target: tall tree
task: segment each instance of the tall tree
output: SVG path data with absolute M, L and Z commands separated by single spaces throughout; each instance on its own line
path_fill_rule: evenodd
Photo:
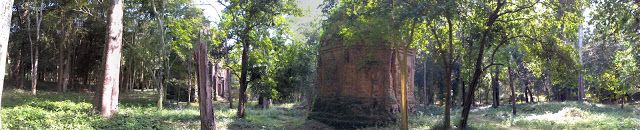
M 106 43 L 104 47 L 104 53 L 102 63 L 102 67 L 104 70 L 101 86 L 96 93 L 94 104 L 94 106 L 99 112 L 101 116 L 105 117 L 110 118 L 117 109 L 119 92 L 119 78 L 120 68 L 121 52 L 122 44 L 123 22 L 124 9 L 123 2 L 125 0 L 111 0 L 108 13 L 107 26 Z
M 240 63 L 240 67 L 235 66 L 235 69 L 240 71 L 240 76 L 239 101 L 237 115 L 238 118 L 244 118 L 245 114 L 245 104 L 247 101 L 246 91 L 248 86 L 248 71 L 251 67 L 250 64 L 251 60 L 258 60 L 256 59 L 249 59 L 252 48 L 251 46 L 260 47 L 265 45 L 269 46 L 272 32 L 281 32 L 285 26 L 284 20 L 284 16 L 289 15 L 298 15 L 299 13 L 294 0 L 283 0 L 261 1 L 226 0 L 220 3 L 226 5 L 222 21 L 222 30 L 228 30 L 225 34 L 225 39 L 234 39 L 241 48 Z M 281 37 L 281 35 L 276 35 L 276 37 Z
M 157 104 L 158 109 L 163 109 L 163 105 L 165 94 L 164 78 L 165 79 L 166 79 L 164 76 L 169 73 L 168 65 L 169 63 L 168 58 L 161 57 L 163 58 L 160 58 L 164 61 L 165 65 L 166 66 L 162 67 L 165 72 L 159 72 L 159 77 L 156 78 L 157 82 L 158 90 L 157 88 L 158 93 L 158 97 Z M 152 5 L 154 14 L 158 15 L 157 19 L 158 23 L 158 29 L 160 29 L 161 30 L 157 33 L 160 33 L 160 41 L 162 48 L 161 54 L 163 54 L 167 57 L 169 55 L 165 53 L 168 52 L 165 47 L 166 46 L 165 39 L 165 35 L 163 22 L 164 16 L 163 11 L 159 12 L 156 6 L 155 0 L 152 0 Z M 163 9 L 164 1 L 160 1 L 160 8 Z
M 27 26 L 29 33 L 28 33 L 30 45 L 31 59 L 31 94 L 36 96 L 38 77 L 38 72 L 39 50 L 38 43 L 41 42 L 41 36 L 40 32 L 41 28 L 41 24 L 43 17 L 43 12 L 45 5 L 43 0 L 41 0 L 40 2 L 39 0 L 37 7 L 33 4 L 35 2 L 31 1 L 30 2 L 27 6 L 34 6 L 32 7 L 27 7 L 30 8 L 36 8 L 35 13 L 35 23 L 36 27 L 35 36 L 36 34 L 35 42 L 33 41 L 32 34 L 33 30 L 31 26 L 32 22 L 30 17 L 28 16 L 32 16 L 30 11 L 27 12 L 28 17 L 27 20 L 28 21 Z
M 468 88 L 468 96 L 465 96 L 465 99 L 463 103 L 463 108 L 461 116 L 462 116 L 459 127 L 465 129 L 466 129 L 468 122 L 468 118 L 471 107 L 471 105 L 474 101 L 474 94 L 482 76 L 486 69 L 496 64 L 492 63 L 488 65 L 484 66 L 485 50 L 495 38 L 494 32 L 499 31 L 500 24 L 497 28 L 495 25 L 498 21 L 499 24 L 504 23 L 508 23 L 513 20 L 500 20 L 501 16 L 511 16 L 518 13 L 532 9 L 535 5 L 539 3 L 539 0 L 532 2 L 523 2 L 513 3 L 506 0 L 496 0 L 495 3 L 491 3 L 494 5 L 493 9 L 483 16 L 483 20 L 482 25 L 479 25 L 481 28 L 478 35 L 480 40 L 476 41 L 478 46 L 477 54 L 473 62 L 473 72 L 470 85 Z M 500 44 L 494 49 L 496 50 L 500 48 Z M 484 7 L 483 10 L 478 10 L 484 12 L 485 12 Z M 521 17 L 523 16 L 514 15 L 517 17 Z
M 0 20 L 0 33 L 0 107 L 1 105 L 1 100 L 3 89 L 6 64 L 8 45 L 10 33 L 11 17 L 12 12 L 13 0 L 5 0 L 1 2 L 0 3 Z M 2 120 L 0 116 L 0 130 L 2 127 Z M 0 109 L 1 111 L 1 106 Z

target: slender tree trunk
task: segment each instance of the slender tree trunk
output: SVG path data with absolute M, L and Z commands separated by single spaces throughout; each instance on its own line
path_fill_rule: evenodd
M 15 71 L 13 75 L 14 75 L 15 79 L 15 85 L 17 89 L 23 89 L 23 84 L 24 74 L 22 67 L 23 67 L 22 64 L 24 64 L 22 50 L 21 48 L 16 55 L 17 55 L 15 60 L 16 60 L 14 71 Z
M 64 61 L 63 76 L 62 86 L 62 90 L 63 92 L 67 92 L 68 87 L 69 83 L 71 67 L 70 61 L 71 55 L 69 50 L 66 54 L 66 57 Z
M 429 56 L 425 54 L 425 58 L 426 58 L 425 62 L 423 64 L 424 66 L 423 70 L 424 68 L 423 77 L 423 87 L 424 99 L 423 99 L 425 104 L 430 105 L 429 92 L 429 90 L 427 89 L 429 85 L 427 84 L 428 78 L 429 78 L 427 74 L 428 72 L 427 67 L 428 69 L 427 65 L 427 61 L 428 62 L 430 61 L 430 57 Z
M 516 113 L 516 100 L 515 89 L 513 83 L 514 79 L 513 78 L 513 73 L 510 66 L 508 66 L 509 82 L 509 86 L 511 90 L 511 94 L 510 99 L 512 107 L 512 113 L 515 117 Z
M 209 62 L 209 64 L 211 68 L 209 69 L 210 73 L 211 74 L 207 76 L 209 76 L 208 79 L 211 82 L 210 87 L 214 88 L 213 89 L 212 91 L 213 95 L 213 100 L 217 102 L 218 92 L 220 90 L 218 84 L 219 81 L 218 80 L 216 74 L 218 70 L 218 68 L 217 63 L 213 63 Z
M 460 122 L 459 128 L 466 129 L 467 127 L 467 123 L 472 102 L 473 104 L 475 90 L 478 85 L 480 77 L 482 76 L 483 70 L 482 71 L 483 66 L 484 52 L 486 45 L 489 42 L 488 39 L 490 31 L 494 23 L 499 17 L 498 13 L 501 10 L 505 3 L 498 1 L 496 7 L 487 20 L 484 25 L 487 26 L 482 33 L 482 36 L 479 45 L 478 54 L 475 61 L 473 74 L 471 82 L 469 88 L 468 94 L 465 98 L 464 102 L 464 106 L 462 112 L 462 118 Z
M 31 88 L 32 92 L 32 93 L 30 94 L 35 95 L 35 90 L 36 90 L 33 84 L 34 78 L 33 74 L 34 70 L 33 71 L 34 67 L 34 44 L 32 36 L 33 35 L 32 32 L 33 30 L 31 26 L 32 26 L 31 17 L 30 12 L 26 11 L 28 12 L 24 12 L 28 14 L 27 18 L 27 22 L 28 38 L 30 45 L 30 51 L 31 69 L 31 75 L 30 79 L 32 82 Z M 31 5 L 26 5 L 29 6 L 33 6 Z
M 461 77 L 460 74 L 461 68 L 461 64 L 456 62 L 458 61 L 457 60 L 453 60 L 452 63 L 453 68 L 452 71 L 452 76 L 453 74 L 452 81 L 452 92 L 451 102 L 452 106 L 455 106 L 457 97 L 459 97 L 460 89 L 460 81 Z
M 0 97 L 3 97 L 2 96 L 4 86 L 4 82 L 6 67 L 7 56 L 8 44 L 10 32 L 11 16 L 12 12 L 13 0 L 3 0 L 0 4 Z M 0 128 L 4 128 L 2 126 L 2 120 L 0 116 Z M 0 106 L 1 106 L 1 98 L 0 99 Z M 2 111 L 1 107 L 0 108 Z
M 445 93 L 445 103 L 444 124 L 444 129 L 449 129 L 450 125 L 450 111 L 452 100 L 451 101 L 452 81 L 453 60 L 452 56 L 453 52 L 453 37 L 452 22 L 450 17 L 447 17 L 446 19 L 448 27 L 449 27 L 448 32 L 448 51 L 444 52 L 443 50 L 442 55 L 442 57 L 444 65 L 445 71 L 445 86 L 446 84 Z M 442 43 L 441 45 L 440 43 L 441 47 L 442 49 Z
M 245 105 L 247 98 L 245 93 L 247 88 L 247 70 L 249 66 L 248 66 L 250 43 L 249 45 L 248 40 L 244 40 L 243 45 L 241 61 L 241 73 L 240 77 L 239 100 L 237 113 L 237 117 L 240 118 L 244 118 L 245 114 Z
M 621 95 L 623 96 L 620 98 L 621 102 L 620 109 L 624 109 L 625 97 L 625 95 Z
M 499 85 L 498 81 L 499 75 L 499 70 L 498 66 L 495 66 L 494 75 L 492 75 L 492 80 L 493 96 L 493 103 L 492 107 L 495 108 L 497 108 L 498 107 L 500 102 L 499 95 Z
M 199 42 L 197 46 L 197 51 L 195 56 L 196 58 L 198 68 L 196 72 L 197 72 L 199 92 L 200 100 L 199 104 L 200 109 L 201 129 L 204 130 L 215 130 L 216 128 L 214 120 L 214 115 L 213 111 L 214 111 L 212 99 L 213 94 L 212 91 L 213 88 L 209 85 L 210 83 L 208 82 L 209 74 L 207 55 L 207 48 L 204 42 Z
M 163 86 L 161 72 L 162 74 L 162 70 L 155 70 L 154 73 L 154 79 L 156 87 L 158 99 L 157 102 L 157 109 L 159 109 L 159 110 L 163 109 L 164 96 L 164 92 L 165 90 Z
M 233 98 L 231 91 L 231 83 L 232 77 L 231 70 L 227 69 L 226 71 L 227 79 L 229 79 L 225 81 L 227 81 L 226 86 L 226 90 L 225 88 L 227 95 L 227 99 L 229 103 L 229 108 L 233 108 L 233 100 L 232 96 Z
M 62 33 L 60 39 L 59 47 L 58 52 L 59 50 L 58 59 L 58 78 L 57 83 L 58 81 L 58 87 L 59 91 L 64 92 L 66 92 L 66 82 L 68 82 L 67 77 L 69 76 L 65 73 L 67 72 L 67 68 L 68 60 L 65 58 L 68 58 L 68 54 L 66 54 L 70 52 L 65 52 L 66 48 L 65 49 L 65 45 L 67 42 L 68 33 L 68 29 L 66 26 L 67 24 L 63 21 L 65 20 L 61 20 L 60 24 L 62 24 Z M 65 14 L 61 13 L 62 17 L 64 18 Z
M 466 86 L 466 82 L 464 81 L 462 81 L 461 90 L 462 91 L 461 94 L 462 92 L 461 99 L 460 98 L 461 102 L 463 102 L 461 106 L 464 106 L 464 100 L 465 100 L 467 95 L 468 95 L 466 92 L 467 87 Z
M 263 108 L 265 108 L 264 101 L 265 103 L 264 96 L 260 95 L 259 95 L 258 94 L 258 99 L 257 108 L 265 109 Z
M 64 72 L 64 57 L 65 57 L 63 53 L 63 43 L 60 43 L 59 48 L 58 60 L 57 73 L 57 85 L 58 91 L 62 92 L 63 91 L 62 88 Z
M 162 66 L 162 69 L 167 73 L 163 73 L 161 69 L 161 71 L 159 71 L 159 74 L 155 80 L 157 80 L 158 84 L 157 83 L 158 87 L 157 89 L 158 93 L 157 109 L 163 109 L 163 104 L 165 96 L 164 75 L 169 73 L 168 58 L 162 57 L 160 57 L 161 61 L 164 61 L 161 63 L 165 63 L 163 68 Z M 166 56 L 168 56 L 169 55 L 164 52 L 169 48 L 164 47 L 167 46 L 165 42 L 165 34 L 163 26 L 164 26 L 163 21 L 163 15 L 162 10 L 165 8 L 162 8 L 164 2 L 160 0 L 161 12 L 158 12 L 155 2 L 155 0 L 151 0 L 152 4 L 153 10 L 156 15 L 157 13 L 159 17 L 157 17 L 158 23 L 159 21 L 158 27 L 160 35 L 161 36 L 160 41 L 162 45 L 161 53 Z
M 580 25 L 578 31 L 579 34 L 577 51 L 578 51 L 579 56 L 579 60 L 580 66 L 578 72 L 578 100 L 580 101 L 584 101 L 586 97 L 585 96 L 584 80 L 583 77 L 584 66 L 582 54 L 583 37 L 584 37 L 583 29 L 582 25 Z
M 551 101 L 552 97 L 551 99 L 550 89 L 552 85 L 551 82 L 550 64 L 550 60 L 548 57 L 546 60 L 549 65 L 546 66 L 544 71 L 543 73 L 545 74 L 543 74 L 545 78 L 544 79 L 544 91 L 547 101 Z
M 118 90 L 119 86 L 119 80 L 121 53 L 122 42 L 123 22 L 122 24 L 124 11 L 123 4 L 123 0 L 111 0 L 109 10 L 107 25 L 107 29 L 106 44 L 104 48 L 103 62 L 102 65 L 104 70 L 102 82 L 101 86 L 96 94 L 95 104 L 94 105 L 98 111 L 99 110 L 101 116 L 105 117 L 110 118 L 117 109 L 118 98 L 119 94 Z
M 526 87 L 529 95 L 528 98 L 529 96 L 529 102 L 534 103 L 535 103 L 534 94 L 532 90 L 532 87 L 527 87 L 529 86 Z

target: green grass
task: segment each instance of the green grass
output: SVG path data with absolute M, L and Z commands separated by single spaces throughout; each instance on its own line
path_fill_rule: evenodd
M 97 129 L 199 129 L 199 111 L 196 103 L 175 105 L 169 105 L 163 110 L 156 110 L 153 92 L 138 92 L 127 94 L 122 94 L 118 113 L 111 119 L 102 118 L 92 111 L 91 94 L 73 93 L 39 92 L 37 96 L 32 96 L 27 92 L 16 90 L 7 90 L 3 95 L 3 108 L 0 112 L 3 120 L 3 129 L 80 129 L 84 130 Z M 512 116 L 510 106 L 502 106 L 498 108 L 481 107 L 473 110 L 470 116 L 470 128 L 475 129 L 636 129 L 640 128 L 640 112 L 639 105 L 626 105 L 624 109 L 620 109 L 618 105 L 610 105 L 570 102 L 552 102 L 550 103 L 528 104 L 518 105 L 518 115 Z M 254 109 L 255 102 L 249 102 L 247 106 L 247 113 L 244 119 L 235 118 L 236 110 L 229 108 L 227 103 L 215 102 L 215 114 L 216 124 L 219 129 L 332 129 L 321 123 L 306 119 L 307 111 L 294 108 L 297 104 L 293 103 L 277 104 L 268 109 Z M 410 115 L 410 128 L 415 129 L 440 129 L 443 112 L 443 108 L 432 106 L 418 108 L 416 112 Z M 458 124 L 460 108 L 452 110 L 452 124 Z M 363 128 L 361 129 L 398 129 L 396 125 L 391 126 Z
M 93 95 L 87 94 L 73 93 L 39 92 L 37 96 L 32 96 L 27 92 L 19 90 L 7 90 L 3 95 L 3 101 L 1 113 L 4 129 L 79 129 L 83 130 L 98 129 L 133 129 L 137 130 L 156 129 L 199 129 L 199 112 L 197 103 L 192 103 L 188 106 L 183 101 L 180 106 L 173 104 L 168 106 L 163 110 L 156 110 L 153 92 L 139 92 L 121 95 L 120 103 L 118 113 L 114 115 L 111 119 L 106 119 L 99 116 L 93 111 L 91 101 Z M 219 129 L 291 129 L 300 128 L 306 121 L 306 112 L 302 110 L 293 109 L 294 103 L 280 104 L 272 106 L 270 109 L 258 109 L 254 108 L 255 102 L 249 102 L 247 106 L 247 115 L 245 119 L 236 119 L 236 109 L 229 109 L 228 104 L 220 102 L 215 102 L 215 114 L 216 124 Z

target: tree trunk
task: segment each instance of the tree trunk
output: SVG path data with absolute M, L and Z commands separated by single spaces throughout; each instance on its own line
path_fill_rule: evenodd
M 580 66 L 578 72 L 578 100 L 580 101 L 584 101 L 585 97 L 585 92 L 583 74 L 584 66 L 582 54 L 581 49 L 582 51 L 583 40 L 584 34 L 582 25 L 580 25 L 578 31 L 579 34 L 577 51 L 578 51 L 579 56 L 579 60 Z
M 465 100 L 467 95 L 468 95 L 466 92 L 467 87 L 466 86 L 466 82 L 464 81 L 462 81 L 461 89 L 462 93 L 461 91 L 462 96 L 461 94 L 461 99 L 460 99 L 463 104 L 460 106 L 464 106 L 464 99 Z
M 245 114 L 245 105 L 247 98 L 245 93 L 247 88 L 247 70 L 249 66 L 248 66 L 250 43 L 249 45 L 248 40 L 244 40 L 243 45 L 241 61 L 241 73 L 240 77 L 239 100 L 237 113 L 237 117 L 240 118 L 244 118 Z
M 36 20 L 36 39 L 35 43 L 33 42 L 31 37 L 31 33 L 29 33 L 29 39 L 31 47 L 31 75 L 31 93 L 32 95 L 36 95 L 36 91 L 38 76 L 37 70 L 38 68 L 38 63 L 39 59 L 38 58 L 39 53 L 38 44 L 36 43 L 40 42 L 40 27 L 42 19 L 43 14 L 42 13 L 44 6 L 44 2 L 41 0 L 37 11 Z M 30 17 L 28 20 L 28 30 L 32 31 L 31 27 Z
M 265 109 L 269 109 L 269 108 L 271 104 L 271 99 L 266 97 L 262 99 L 265 101 L 263 101 L 262 108 Z
M 201 130 L 216 130 L 214 119 L 214 115 L 213 111 L 214 111 L 212 99 L 213 94 L 212 91 L 213 88 L 209 85 L 210 83 L 208 82 L 209 74 L 207 55 L 207 48 L 204 42 L 199 42 L 196 49 L 196 53 L 195 57 L 197 62 L 197 67 L 198 83 L 200 100 L 199 105 L 200 110 Z
M 453 75 L 452 80 L 452 92 L 451 102 L 452 106 L 455 106 L 457 97 L 461 96 L 460 95 L 460 87 L 461 74 L 460 76 L 461 68 L 461 64 L 456 61 L 458 60 L 453 60 L 452 63 L 453 67 L 452 72 Z M 457 57 L 456 59 L 458 59 Z
M 264 105 L 265 107 L 264 103 L 265 99 L 264 101 L 264 96 L 260 95 L 258 95 L 258 102 L 256 107 L 259 108 L 264 109 L 265 108 Z
M 23 59 L 22 50 L 20 49 L 16 57 L 15 70 L 14 76 L 15 74 L 15 85 L 17 89 L 23 89 L 24 83 L 23 79 L 24 79 L 23 65 L 24 63 Z
M 165 65 L 158 73 L 159 73 L 155 80 L 156 80 L 158 86 L 157 91 L 158 89 L 158 98 L 157 105 L 158 109 L 163 109 L 163 104 L 165 96 L 165 88 L 163 83 L 165 78 L 164 79 L 164 74 L 168 74 L 168 67 L 168 58 L 166 58 L 160 57 L 161 61 L 166 64 Z M 156 7 L 155 0 L 151 0 L 152 4 L 153 10 L 155 14 L 159 14 L 157 18 L 158 22 L 159 22 L 158 27 L 160 35 L 161 36 L 160 41 L 163 47 L 166 46 L 163 25 L 163 13 L 158 11 Z M 162 53 L 162 55 L 169 56 L 165 52 L 167 48 L 162 48 L 160 53 Z M 160 5 L 162 6 L 164 1 L 160 1 Z M 166 71 L 167 73 L 163 73 L 162 70 Z
M 226 96 L 229 103 L 229 108 L 233 108 L 233 100 L 231 90 L 231 81 L 232 77 L 231 70 L 228 69 L 226 70 L 227 80 L 224 81 L 227 81 L 226 86 L 225 84 L 226 90 L 225 88 L 227 95 L 228 96 Z
M 11 18 L 12 10 L 13 0 L 3 0 L 0 4 L 0 97 L 3 97 L 2 96 L 4 85 L 4 78 L 6 69 L 7 54 L 10 31 Z M 4 128 L 2 126 L 2 121 L 0 116 L 0 128 Z M 1 105 L 1 98 L 0 99 L 0 107 Z M 0 109 L 1 111 L 1 106 Z
M 217 63 L 213 63 L 213 65 L 210 61 L 209 64 L 211 68 L 208 70 L 210 71 L 210 75 L 208 75 L 208 81 L 211 83 L 210 86 L 211 87 L 214 89 L 212 91 L 213 95 L 213 101 L 217 101 L 218 94 L 219 88 L 218 83 L 219 81 L 217 79 L 216 73 L 218 70 L 218 68 Z
M 59 24 L 62 24 L 61 30 L 61 32 L 65 34 L 59 34 L 60 37 L 59 38 L 58 58 L 57 79 L 58 90 L 61 92 L 66 92 L 66 89 L 64 85 L 65 79 L 66 66 L 66 62 L 65 58 L 67 57 L 65 51 L 66 38 L 68 37 L 67 35 L 69 31 L 67 29 L 66 25 L 65 20 L 60 20 Z M 66 17 L 65 16 L 65 13 L 61 13 L 62 18 Z
M 621 99 L 619 100 L 621 100 L 621 104 L 620 109 L 624 109 L 625 97 L 625 95 L 622 95 Z
M 493 97 L 493 103 L 492 107 L 495 108 L 497 108 L 498 107 L 500 102 L 499 95 L 499 85 L 498 81 L 499 75 L 499 70 L 498 66 L 495 66 L 494 75 L 492 75 L 492 79 Z
M 102 82 L 101 87 L 96 94 L 95 105 L 96 109 L 100 111 L 100 115 L 104 117 L 110 118 L 117 109 L 118 98 L 119 94 L 118 90 L 119 80 L 121 53 L 122 42 L 123 22 L 122 24 L 124 11 L 123 8 L 123 0 L 111 0 L 109 10 L 107 25 L 107 29 L 106 44 L 104 48 L 104 53 L 102 63 L 102 67 L 104 70 Z
M 529 99 L 529 102 L 534 103 L 535 103 L 534 92 L 533 94 L 532 87 L 528 87 L 527 85 L 527 89 L 529 96 L 528 95 Z
M 427 68 L 427 63 L 430 62 L 430 57 L 427 55 L 425 55 L 426 60 L 425 61 L 423 64 L 424 66 L 423 71 L 424 69 L 423 76 L 423 90 L 424 96 L 423 100 L 425 104 L 426 105 L 430 105 L 429 93 L 429 89 L 427 89 L 429 85 L 427 84 L 428 78 L 429 78 L 427 74 L 428 72 Z
M 59 42 L 59 47 L 58 51 L 59 51 L 58 57 L 57 76 L 57 87 L 59 92 L 63 92 L 62 88 L 64 72 L 64 57 L 65 57 L 63 53 L 63 44 L 65 44 L 61 42 L 60 44 Z M 62 37 L 64 37 L 63 35 Z
M 511 94 L 510 99 L 512 107 L 512 113 L 515 117 L 516 113 L 516 98 L 515 91 L 513 83 L 514 79 L 513 81 L 513 73 L 510 66 L 508 66 L 509 82 L 509 86 L 511 90 Z
M 543 74 L 545 78 L 544 79 L 544 91 L 547 101 L 551 101 L 552 97 L 551 99 L 550 88 L 552 87 L 551 82 L 550 64 L 550 60 L 548 57 L 547 59 L 547 63 L 550 65 L 545 66 L 544 74 Z
M 486 28 L 483 30 L 481 39 L 479 45 L 478 54 L 475 61 L 473 74 L 469 88 L 468 94 L 465 98 L 464 102 L 464 106 L 462 112 L 462 118 L 460 122 L 459 128 L 466 129 L 467 127 L 468 116 L 470 111 L 471 105 L 473 103 L 475 90 L 478 85 L 480 77 L 482 76 L 483 71 L 482 69 L 483 67 L 484 51 L 487 44 L 490 31 L 494 23 L 497 19 L 499 17 L 498 13 L 504 5 L 506 3 L 498 2 L 496 7 L 489 17 L 485 23 Z
M 162 78 L 162 71 L 160 70 L 156 70 L 154 71 L 155 75 L 154 78 L 156 86 L 157 86 L 156 88 L 158 97 L 157 104 L 157 109 L 161 110 L 162 109 L 163 109 L 164 96 L 165 88 L 163 87 Z
M 62 92 L 67 92 L 70 78 L 71 65 L 70 64 L 70 57 L 71 59 L 70 51 L 65 54 L 66 55 L 64 60 L 64 64 L 62 76 Z

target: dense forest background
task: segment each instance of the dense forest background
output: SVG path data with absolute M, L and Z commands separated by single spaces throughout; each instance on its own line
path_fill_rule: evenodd
M 259 109 L 269 109 L 270 105 L 295 104 L 291 109 L 297 109 L 301 116 L 310 110 L 316 98 L 319 47 L 332 39 L 356 43 L 374 43 L 378 41 L 391 41 L 416 52 L 414 73 L 415 96 L 419 113 L 434 107 L 442 110 L 444 129 L 449 128 L 449 122 L 458 127 L 466 128 L 471 109 L 489 105 L 495 108 L 508 107 L 507 111 L 515 116 L 518 104 L 531 104 L 573 101 L 614 105 L 630 105 L 633 112 L 637 111 L 636 103 L 640 98 L 640 0 L 480 0 L 390 1 L 328 0 L 321 1 L 289 0 L 255 1 L 231 0 L 209 1 L 200 3 L 189 0 L 16 0 L 12 2 L 2 2 L 10 13 L 8 20 L 9 34 L 4 89 L 10 91 L 2 97 L 16 96 L 4 101 L 2 107 L 16 107 L 19 100 L 30 101 L 42 92 L 47 96 L 86 94 L 82 102 L 96 103 L 105 91 L 105 81 L 116 80 L 112 94 L 115 104 L 112 111 L 117 113 L 119 92 L 125 109 L 132 105 L 125 103 L 133 96 L 145 96 L 147 105 L 139 105 L 161 109 L 179 109 L 198 101 L 198 73 L 196 53 L 197 44 L 202 43 L 207 47 L 206 58 L 211 76 L 219 74 L 225 81 L 223 87 L 216 90 L 226 94 L 214 95 L 216 109 L 236 109 L 230 114 L 242 119 L 246 117 L 245 104 L 255 105 Z M 106 62 L 109 48 L 110 24 L 122 26 L 120 39 L 121 47 L 118 63 Z M 2 114 L 3 124 L 19 122 L 11 118 L 25 115 L 11 115 L 4 108 Z M 119 66 L 116 76 L 108 80 L 105 75 L 108 65 Z M 112 22 L 113 8 L 122 6 L 122 20 Z M 202 6 L 216 9 L 218 13 L 205 15 Z M 19 129 L 23 126 L 8 124 L 7 129 Z M 631 127 L 638 127 L 638 118 L 633 118 Z M 101 115 L 108 117 L 112 116 L 101 111 Z

